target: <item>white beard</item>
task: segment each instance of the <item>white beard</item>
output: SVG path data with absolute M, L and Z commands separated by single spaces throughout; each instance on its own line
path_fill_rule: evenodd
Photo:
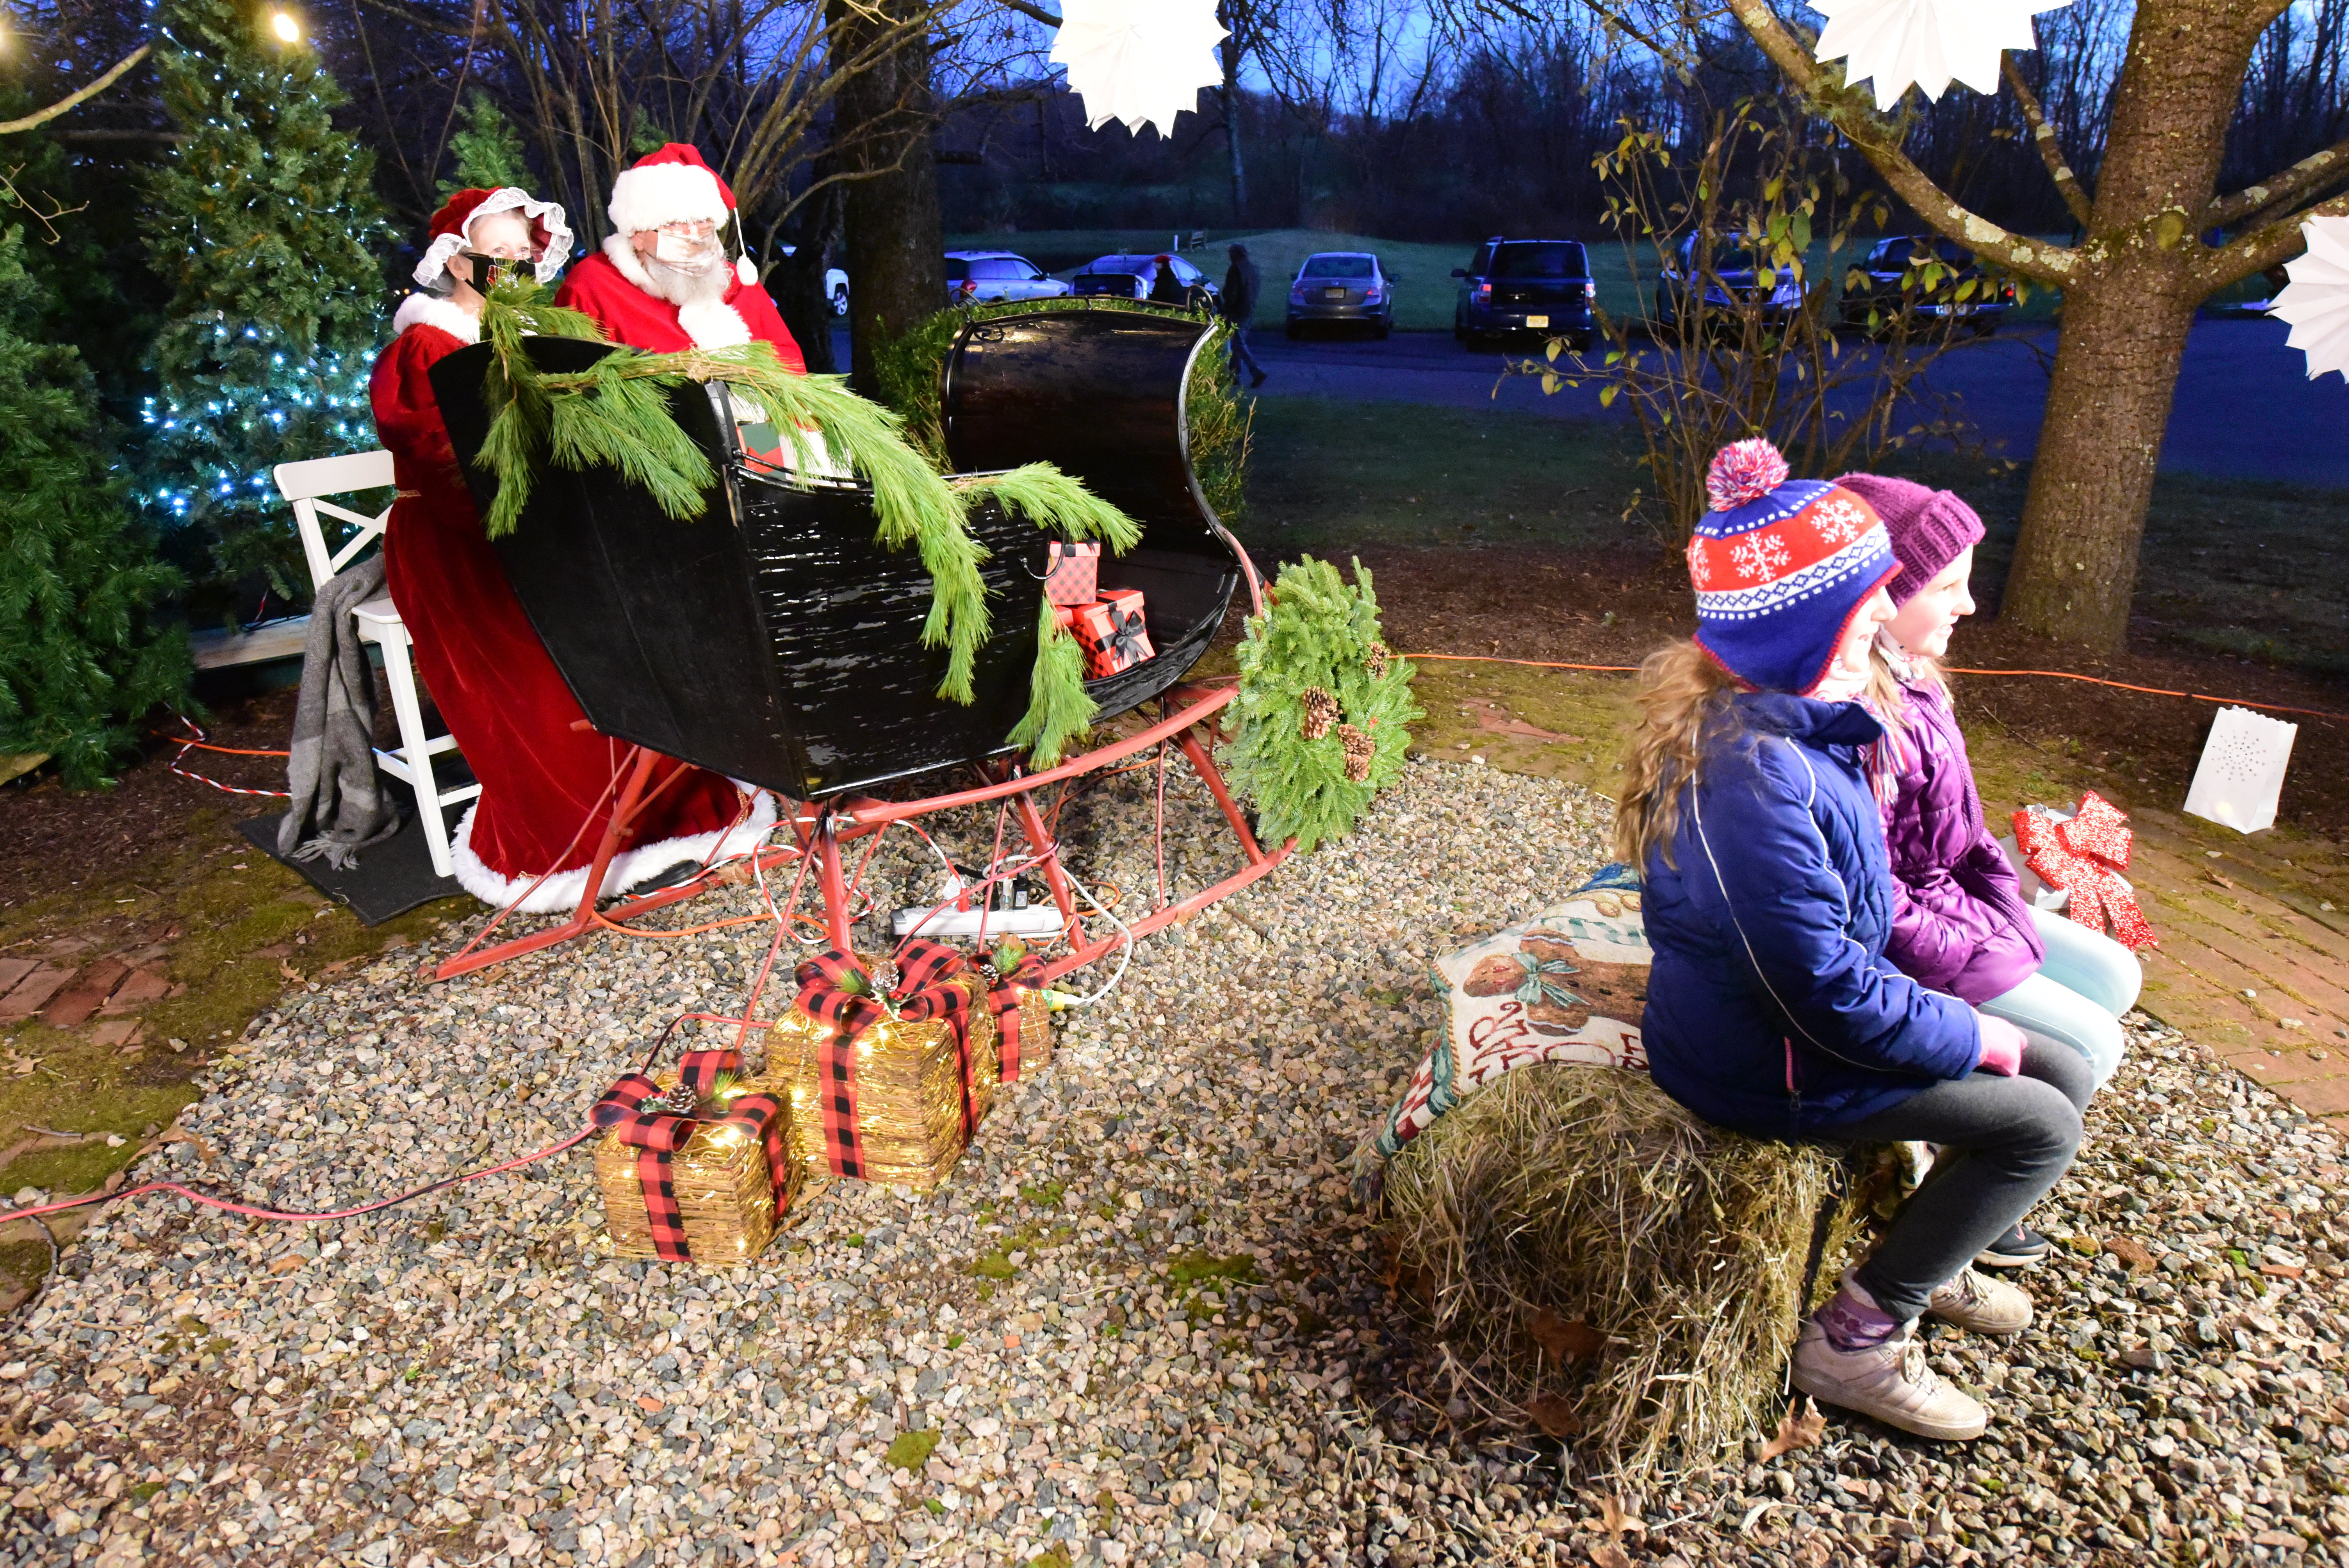
M 726 262 L 722 249 L 714 246 L 699 266 L 681 266 L 664 262 L 653 256 L 638 254 L 647 281 L 647 292 L 681 307 L 721 301 L 735 279 Z

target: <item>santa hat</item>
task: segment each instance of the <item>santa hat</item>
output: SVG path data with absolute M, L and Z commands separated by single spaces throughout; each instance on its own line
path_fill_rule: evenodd
M 624 237 L 674 222 L 709 221 L 722 234 L 732 222 L 738 245 L 741 238 L 736 200 L 726 181 L 709 167 L 696 147 L 673 141 L 647 155 L 616 178 L 606 213 L 617 232 Z M 746 286 L 757 282 L 757 270 L 747 255 L 739 253 L 734 266 L 740 280 Z
M 1818 480 L 1789 480 L 1786 460 L 1767 439 L 1733 443 L 1716 454 L 1707 472 L 1707 490 L 1713 507 L 1697 524 L 1686 552 L 1697 600 L 1698 644 L 1734 677 L 1754 689 L 1800 694 L 1813 688 L 1825 675 L 1853 618 L 1878 587 L 1901 570 L 1884 523 L 1869 502 L 1848 488 Z
M 430 221 L 428 248 L 412 273 L 419 284 L 436 291 L 443 287 L 442 272 L 448 261 L 471 246 L 470 229 L 479 218 L 500 211 L 520 211 L 531 221 L 534 243 L 541 248 L 533 267 L 538 283 L 549 283 L 559 273 L 571 251 L 573 236 L 561 204 L 538 201 L 520 188 L 507 187 L 493 190 L 466 189 L 454 193 Z

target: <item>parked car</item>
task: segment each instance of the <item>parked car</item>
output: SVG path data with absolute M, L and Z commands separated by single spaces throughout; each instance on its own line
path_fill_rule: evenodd
M 946 253 L 946 270 L 948 304 L 960 304 L 1065 296 L 1071 292 L 1070 284 L 1049 276 L 1040 267 L 1016 253 L 998 251 L 957 251 Z
M 1765 323 L 1781 324 L 1798 312 L 1814 283 L 1796 280 L 1790 270 L 1765 266 L 1749 247 L 1733 239 L 1716 240 L 1710 269 L 1700 267 L 1693 257 L 1698 236 L 1691 233 L 1679 242 L 1661 267 L 1656 290 L 1654 325 L 1661 329 L 1677 328 L 1685 317 L 1714 313 L 1725 323 L 1750 307 L 1758 306 Z
M 1304 260 L 1293 282 L 1287 301 L 1287 336 L 1296 340 L 1312 325 L 1350 325 L 1368 326 L 1375 337 L 1384 340 L 1392 331 L 1393 319 L 1392 281 L 1383 271 L 1375 253 L 1341 252 L 1314 253 Z
M 1113 254 L 1098 257 L 1072 277 L 1074 294 L 1082 297 L 1102 296 L 1160 300 L 1213 311 L 1220 308 L 1221 290 L 1198 268 L 1181 254 Z M 1172 278 L 1162 281 L 1161 255 Z M 1184 297 L 1170 300 L 1167 295 L 1177 292 Z
M 833 316 L 846 317 L 849 307 L 849 284 L 846 273 L 841 268 L 832 267 L 825 271 L 825 291 Z M 786 244 L 779 247 L 781 255 L 789 257 L 796 254 L 796 246 Z
M 1989 336 L 2017 303 L 2014 286 L 1983 273 L 1971 251 L 1953 241 L 1932 234 L 1897 236 L 1875 244 L 1862 266 L 1867 281 L 1849 280 L 1840 304 L 1845 324 L 1863 326 L 1873 313 L 1880 324 L 1897 315 L 1906 303 L 1917 316 L 1954 327 L 1961 322 L 1981 336 Z
M 1565 337 L 1575 352 L 1588 350 L 1595 337 L 1595 284 L 1584 244 L 1571 241 L 1516 239 L 1495 236 L 1481 245 L 1469 267 L 1453 272 L 1463 283 L 1455 310 L 1454 337 L 1474 347 L 1521 332 Z

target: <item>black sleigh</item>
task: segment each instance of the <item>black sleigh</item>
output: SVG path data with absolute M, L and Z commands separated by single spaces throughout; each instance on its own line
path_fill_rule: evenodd
M 628 791 L 649 786 L 656 755 L 692 762 L 802 802 L 796 847 L 767 851 L 781 859 L 815 853 L 834 942 L 847 945 L 845 899 L 837 895 L 837 842 L 909 817 L 981 799 L 1013 797 L 1071 931 L 1083 929 L 1027 791 L 1160 744 L 1176 745 L 1204 776 L 1247 856 L 1247 869 L 1216 887 L 1128 924 L 1132 937 L 1185 917 L 1268 872 L 1287 851 L 1262 851 L 1216 769 L 1201 734 L 1232 691 L 1180 685 L 1212 642 L 1243 582 L 1256 598 L 1254 568 L 1200 491 L 1188 453 L 1185 387 L 1211 331 L 1195 317 L 1106 307 L 1014 312 L 972 321 L 959 332 L 941 370 L 942 426 L 957 472 L 988 472 L 1037 460 L 1052 463 L 1141 523 L 1139 544 L 1100 563 L 1102 586 L 1142 591 L 1154 657 L 1087 686 L 1106 719 L 1164 697 L 1165 714 L 1136 736 L 1028 776 L 1004 740 L 1027 708 L 1048 536 L 989 503 L 973 510 L 993 631 L 978 653 L 971 705 L 937 697 L 946 653 L 920 645 L 931 585 L 916 552 L 876 545 L 870 490 L 862 483 L 774 477 L 740 452 L 720 387 L 686 386 L 671 395 L 678 423 L 710 457 L 718 476 L 701 519 L 678 522 L 615 471 L 546 469 L 513 531 L 495 546 L 522 605 L 593 727 L 643 749 Z M 489 349 L 481 345 L 447 356 L 430 373 L 436 397 L 477 500 L 486 508 L 492 483 L 471 465 L 488 428 L 481 391 Z M 593 907 L 600 869 L 573 922 L 442 965 L 446 978 L 610 923 Z M 543 370 L 573 372 L 610 351 L 600 345 L 543 337 L 529 346 Z M 914 800 L 906 784 L 958 769 L 976 775 L 974 787 Z M 1121 939 L 1078 941 L 1051 974 L 1089 963 Z M 632 913 L 698 891 L 690 883 L 628 903 Z M 626 809 L 617 809 L 598 865 L 625 841 Z
M 601 732 L 808 801 L 999 757 L 1027 705 L 1047 537 L 989 503 L 974 511 L 993 633 L 978 655 L 971 705 L 936 697 L 946 654 L 919 645 L 931 584 L 916 552 L 875 545 L 870 490 L 859 483 L 775 480 L 742 457 L 716 386 L 678 388 L 671 407 L 720 474 L 702 519 L 678 522 L 615 472 L 550 469 L 538 480 L 517 530 L 496 546 L 521 603 L 589 721 Z M 1141 590 L 1155 657 L 1088 686 L 1105 717 L 1131 709 L 1174 686 L 1208 647 L 1244 575 L 1243 554 L 1200 493 L 1188 459 L 1184 391 L 1207 331 L 1196 319 L 1099 308 L 999 316 L 966 326 L 942 368 L 943 424 L 956 469 L 978 473 L 1040 460 L 1053 463 L 1143 524 L 1138 547 L 1102 562 L 1102 585 Z M 483 504 L 488 484 L 469 464 L 487 431 L 480 391 L 489 349 L 480 345 L 444 358 L 430 376 L 455 447 Z M 547 337 L 532 341 L 533 358 L 546 371 L 574 371 L 609 351 L 599 345 Z

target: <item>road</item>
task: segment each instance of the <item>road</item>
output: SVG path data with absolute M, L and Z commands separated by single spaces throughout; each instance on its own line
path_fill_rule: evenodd
M 2349 386 L 2335 375 L 2310 382 L 2301 352 L 2286 347 L 2283 325 L 2261 320 L 2199 321 L 2191 330 L 2162 459 L 2164 470 L 2231 478 L 2261 478 L 2349 488 Z M 1629 418 L 1621 399 L 1610 411 L 1599 406 L 1600 378 L 1545 397 L 1534 377 L 1501 376 L 1505 357 L 1496 352 L 1470 353 L 1446 335 L 1400 332 L 1383 343 L 1359 340 L 1287 342 L 1278 328 L 1258 328 L 1250 341 L 1270 377 L 1261 394 L 1507 408 L 1577 418 Z M 2025 459 L 2032 451 L 2044 409 L 2055 334 L 2044 328 L 1960 344 L 1937 363 L 1930 377 L 1937 391 L 1958 397 L 1960 412 L 2001 455 Z

